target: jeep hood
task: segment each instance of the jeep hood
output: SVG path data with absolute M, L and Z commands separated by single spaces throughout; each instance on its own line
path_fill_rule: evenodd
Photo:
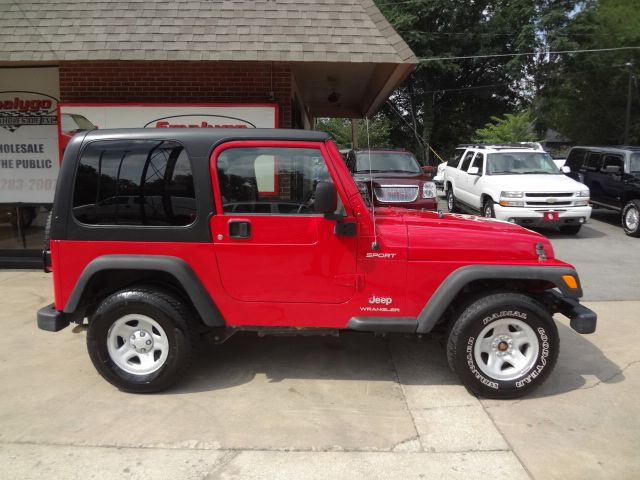
M 408 260 L 428 261 L 461 262 L 465 263 L 474 262 L 487 263 L 509 261 L 538 261 L 537 245 L 542 244 L 548 259 L 554 258 L 552 246 L 544 236 L 521 227 L 507 222 L 470 215 L 456 214 L 439 214 L 435 212 L 415 211 L 393 208 L 377 209 L 384 220 L 379 227 L 384 228 L 384 224 L 395 223 L 392 219 L 403 222 L 406 226 L 408 241 Z

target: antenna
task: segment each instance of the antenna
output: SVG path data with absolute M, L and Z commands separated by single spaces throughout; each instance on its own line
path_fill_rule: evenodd
M 371 245 L 372 250 L 376 251 L 379 249 L 379 245 L 377 241 L 376 214 L 375 210 L 375 206 L 373 186 L 372 170 L 371 157 L 371 152 L 369 132 L 369 125 L 368 116 L 365 119 L 366 127 L 368 156 L 369 168 L 370 190 L 371 199 L 372 211 L 374 234 L 374 240 Z

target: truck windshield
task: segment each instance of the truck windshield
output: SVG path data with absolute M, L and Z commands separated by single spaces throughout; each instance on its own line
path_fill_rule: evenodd
M 414 174 L 421 173 L 420 165 L 414 156 L 408 152 L 390 152 L 366 151 L 357 153 L 356 158 L 356 166 L 355 173 L 365 173 L 370 171 L 375 172 L 389 172 L 412 173 Z
M 501 152 L 488 154 L 487 174 L 492 175 L 538 174 L 562 174 L 549 155 L 544 152 Z
M 640 173 L 640 153 L 633 153 L 630 158 L 630 173 Z

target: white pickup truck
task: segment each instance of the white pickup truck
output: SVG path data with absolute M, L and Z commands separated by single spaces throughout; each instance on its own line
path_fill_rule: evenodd
M 578 233 L 582 225 L 589 220 L 591 213 L 589 190 L 586 186 L 566 176 L 554 163 L 550 156 L 538 146 L 526 145 L 470 145 L 458 147 L 455 157 L 445 167 L 443 183 L 449 211 L 454 212 L 461 210 L 526 226 L 558 228 L 562 233 L 574 235 Z

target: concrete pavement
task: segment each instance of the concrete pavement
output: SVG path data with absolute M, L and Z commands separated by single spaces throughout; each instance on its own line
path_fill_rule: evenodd
M 636 400 L 640 379 L 636 315 L 640 302 L 596 302 L 588 305 L 600 314 L 598 333 L 580 337 L 561 320 L 561 355 L 558 366 L 542 389 L 524 400 L 504 402 L 479 400 L 467 393 L 446 365 L 442 338 L 415 339 L 398 336 L 382 338 L 353 333 L 333 337 L 261 338 L 239 334 L 225 344 L 202 353 L 193 369 L 179 386 L 163 394 L 142 396 L 120 393 L 104 381 L 93 368 L 86 352 L 84 328 L 68 328 L 56 334 L 37 330 L 34 312 L 51 301 L 51 276 L 42 273 L 4 271 L 0 273 L 1 308 L 0 321 L 6 330 L 0 340 L 0 479 L 224 478 L 344 479 L 484 478 L 497 475 L 511 478 L 639 478 L 640 462 L 635 452 L 640 445 L 640 403 Z

